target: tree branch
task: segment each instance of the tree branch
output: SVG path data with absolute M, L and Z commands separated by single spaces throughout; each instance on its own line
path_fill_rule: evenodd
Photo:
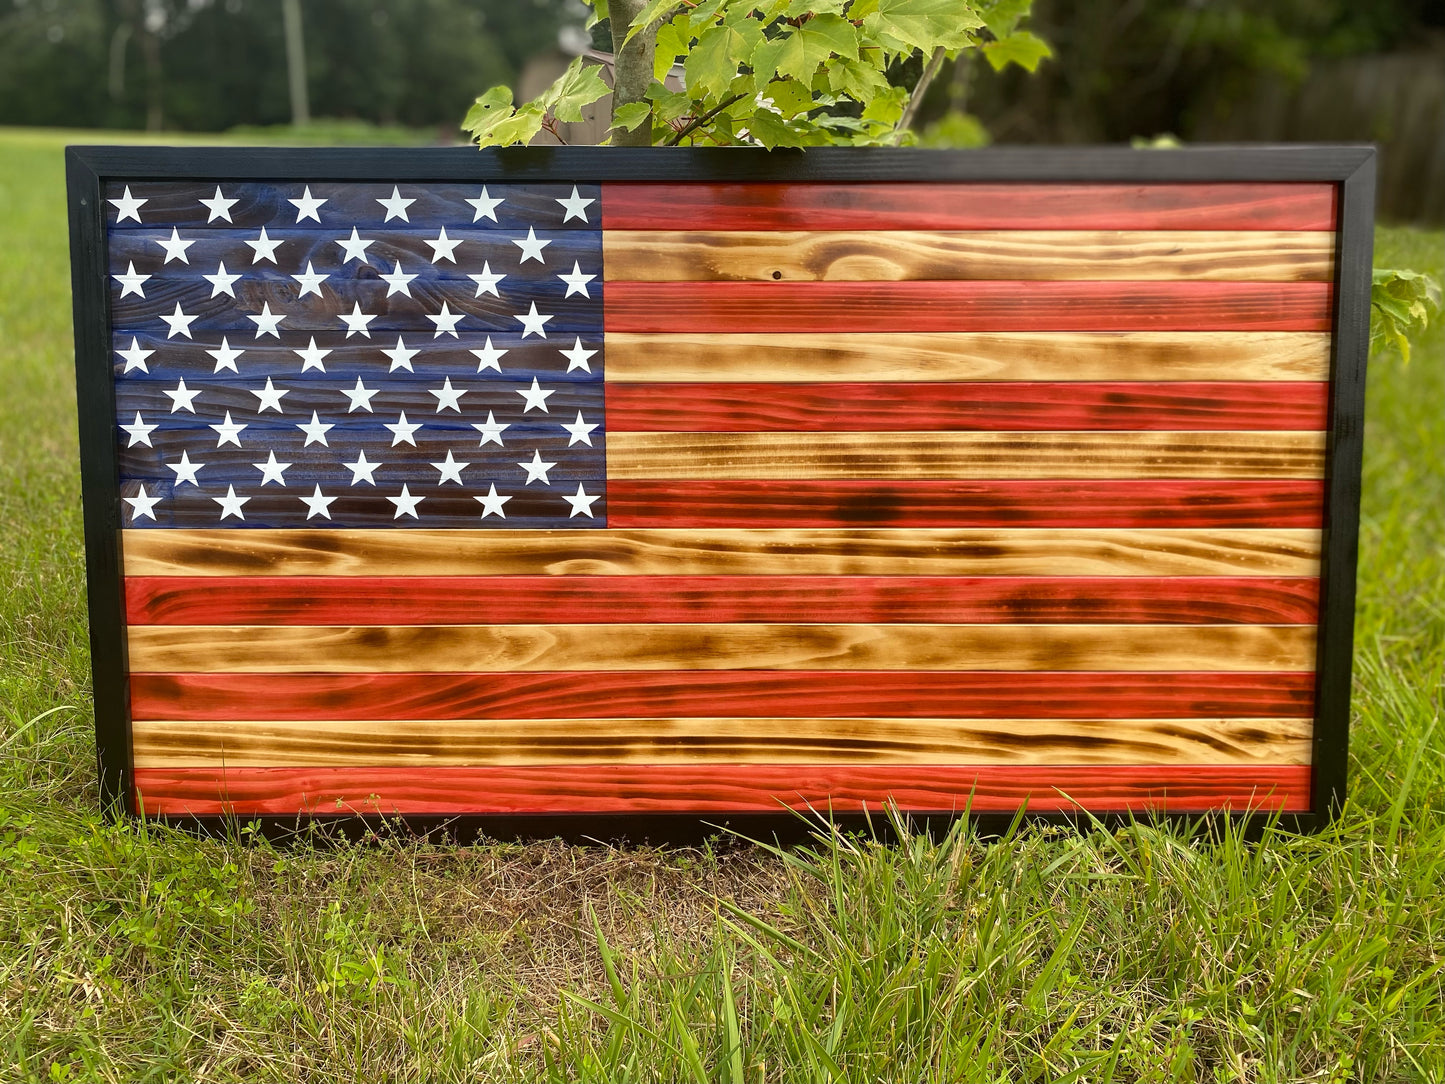
M 945 57 L 945 50 L 940 46 L 934 52 L 913 91 L 895 130 L 896 134 L 895 139 L 900 138 L 902 133 L 910 128 L 916 119 L 926 91 L 940 69 Z
M 747 95 L 739 93 L 724 100 L 717 106 L 689 122 L 686 126 L 679 130 L 673 138 L 667 142 L 666 146 L 676 146 L 680 144 L 681 140 L 705 124 L 718 114 L 733 104 L 743 99 Z
M 627 41 L 633 22 L 646 6 L 646 0 L 610 0 L 609 9 L 615 54 L 612 105 L 614 126 L 618 110 L 625 105 L 645 100 L 645 94 L 652 82 L 656 32 L 656 26 L 645 27 Z M 612 128 L 611 145 L 616 146 L 650 146 L 652 142 L 651 123 L 637 125 L 630 131 L 616 127 Z

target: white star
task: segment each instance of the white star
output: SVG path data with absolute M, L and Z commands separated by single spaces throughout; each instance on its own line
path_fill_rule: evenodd
M 329 512 L 329 505 L 340 498 L 338 497 L 325 497 L 317 484 L 311 497 L 303 495 L 298 495 L 300 500 L 306 504 L 308 509 L 307 520 L 318 514 L 329 520 L 331 518 Z
M 173 227 L 171 236 L 169 240 L 155 240 L 160 245 L 165 249 L 166 255 L 164 263 L 168 263 L 175 258 L 186 264 L 190 263 L 185 250 L 196 241 L 192 240 L 181 240 L 177 228 Z
M 506 519 L 503 505 L 512 498 L 508 496 L 499 496 L 494 484 L 490 484 L 487 496 L 474 496 L 474 499 L 483 504 L 482 519 L 494 514 L 504 519 Z
M 591 496 L 587 495 L 581 483 L 579 483 L 576 495 L 562 495 L 564 500 L 570 504 L 572 508 L 569 518 L 579 515 L 585 515 L 589 517 L 596 517 L 591 509 L 591 505 L 601 498 L 601 494 Z
M 252 394 L 256 395 L 260 401 L 257 410 L 258 414 L 270 409 L 283 413 L 280 398 L 289 393 L 289 389 L 275 389 L 271 377 L 267 376 L 265 389 L 259 390 L 252 389 Z
M 557 464 L 553 462 L 545 462 L 541 459 L 539 450 L 534 450 L 534 456 L 531 462 L 520 462 L 516 465 L 523 467 L 528 475 L 525 484 L 529 484 L 539 479 L 546 484 L 550 484 L 547 472 Z
M 485 341 L 484 348 L 470 350 L 478 360 L 478 372 L 489 369 L 501 372 L 499 360 L 508 350 L 494 348 L 489 335 Z
M 515 317 L 524 324 L 521 337 L 525 338 L 532 333 L 546 339 L 545 322 L 553 318 L 553 314 L 539 314 L 535 302 L 531 302 L 529 314 L 516 314 Z
M 350 403 L 347 413 L 354 412 L 359 409 L 372 412 L 370 400 L 378 391 L 374 389 L 368 389 L 363 385 L 361 377 L 358 375 L 354 389 L 340 389 L 342 394 L 350 398 Z
M 313 443 L 318 443 L 330 447 L 325 435 L 329 429 L 335 427 L 330 423 L 320 423 L 317 411 L 313 410 L 313 415 L 310 423 L 296 423 L 297 428 L 306 433 L 306 439 L 303 448 Z
M 448 238 L 444 227 L 442 227 L 436 240 L 425 240 L 427 244 L 433 248 L 434 254 L 431 262 L 435 263 L 443 259 L 456 263 L 453 253 L 455 248 L 460 245 L 462 241 Z
M 489 262 L 484 261 L 483 273 L 477 274 L 469 274 L 468 277 L 474 280 L 477 286 L 475 297 L 481 297 L 485 292 L 493 296 L 500 297 L 497 287 L 498 283 L 507 276 L 503 274 L 490 272 Z
M 390 274 L 380 274 L 380 278 L 388 283 L 387 298 L 398 292 L 410 297 L 409 282 L 419 276 L 415 274 L 408 274 L 401 271 L 399 261 L 394 261 L 394 271 Z
M 475 212 L 473 222 L 478 221 L 485 217 L 496 222 L 495 207 L 505 201 L 501 198 L 493 198 L 489 196 L 487 189 L 484 185 L 478 198 L 469 198 L 465 201 L 474 206 Z
M 270 335 L 279 339 L 278 325 L 286 318 L 286 313 L 276 314 L 271 314 L 269 308 L 269 301 L 263 303 L 263 310 L 261 314 L 253 315 L 248 313 L 247 318 L 256 323 L 257 329 L 255 338 L 259 339 L 264 335 Z
M 138 339 L 133 335 L 131 347 L 126 350 L 116 351 L 125 360 L 126 364 L 123 373 L 127 373 L 136 368 L 148 373 L 148 368 L 145 359 L 156 351 L 150 350 L 144 350 L 138 347 Z
M 533 228 L 529 227 L 527 238 L 522 240 L 513 239 L 513 243 L 517 245 L 523 251 L 519 262 L 523 263 L 530 259 L 535 259 L 546 264 L 541 250 L 552 241 L 548 240 L 539 240 L 536 236 Z
M 406 209 L 417 200 L 410 198 L 401 198 L 398 187 L 394 185 L 393 192 L 390 198 L 378 198 L 377 201 L 388 211 L 383 221 L 390 221 L 395 216 L 406 222 L 410 222 Z
M 131 436 L 127 447 L 133 447 L 140 443 L 151 448 L 150 433 L 159 426 L 155 424 L 145 424 L 139 411 L 137 411 L 134 423 L 129 425 L 123 424 L 119 426 Z
M 208 208 L 209 212 L 207 223 L 219 218 L 228 222 L 232 221 L 229 210 L 240 199 L 232 198 L 225 198 L 219 186 L 217 186 L 214 197 L 210 199 L 199 199 L 200 203 Z
M 364 240 L 360 238 L 356 227 L 354 225 L 350 239 L 339 239 L 334 242 L 342 247 L 346 253 L 343 263 L 353 259 L 366 261 L 366 249 L 373 241 L 369 239 Z
M 123 197 L 108 199 L 117 209 L 117 223 L 132 217 L 137 223 L 141 222 L 139 209 L 149 199 L 133 197 L 128 186 L 125 187 Z M 485 188 L 482 193 L 485 197 Z
M 435 315 L 427 314 L 427 318 L 435 324 L 436 328 L 434 339 L 444 334 L 449 334 L 454 338 L 459 337 L 456 328 L 457 323 L 465 317 L 465 313 L 451 313 L 445 300 L 441 312 Z
M 506 423 L 496 423 L 493 411 L 489 411 L 486 423 L 472 423 L 472 427 L 483 435 L 478 447 L 483 446 L 489 443 L 495 443 L 503 447 L 501 433 L 510 426 Z
M 301 198 L 287 198 L 297 209 L 297 223 L 308 218 L 320 223 L 319 216 L 317 212 L 324 203 L 329 201 L 325 198 L 313 198 L 307 185 Z
M 269 239 L 265 228 L 263 225 L 257 239 L 244 241 L 247 245 L 253 248 L 253 265 L 264 260 L 276 264 L 275 251 L 283 241 Z
M 359 331 L 364 337 L 371 338 L 367 325 L 377 317 L 373 314 L 365 314 L 361 312 L 359 302 L 355 302 L 352 314 L 340 314 L 339 319 L 347 325 L 346 338 Z
M 573 348 L 559 352 L 569 360 L 567 372 L 571 372 L 578 368 L 591 373 L 589 361 L 590 357 L 596 354 L 597 350 L 588 350 L 584 349 L 579 336 L 577 337 Z
M 284 477 L 284 471 L 290 467 L 292 463 L 281 463 L 277 461 L 273 449 L 268 454 L 268 462 L 251 464 L 263 473 L 261 483 L 262 487 L 269 482 L 275 482 L 284 487 L 286 483 Z
M 565 297 L 569 297 L 578 292 L 583 296 L 591 298 L 586 284 L 597 276 L 580 272 L 580 263 L 574 260 L 574 268 L 572 274 L 560 274 L 556 276 L 568 285 Z
M 354 486 L 363 479 L 373 486 L 375 486 L 374 471 L 383 464 L 368 462 L 362 449 L 358 454 L 357 461 L 342 464 L 353 472 L 353 478 L 350 484 Z
M 430 464 L 441 473 L 437 484 L 439 486 L 450 480 L 462 485 L 461 472 L 471 464 L 464 462 L 458 463 L 454 458 L 451 449 L 448 449 L 445 462 L 435 462 Z
M 414 371 L 411 364 L 411 358 L 420 352 L 416 349 L 407 348 L 402 337 L 398 335 L 397 346 L 392 349 L 383 348 L 382 352 L 392 361 L 388 372 L 393 372 L 402 367 L 408 371 Z
M 404 442 L 415 447 L 416 443 L 412 434 L 417 430 L 424 427 L 420 424 L 408 423 L 403 410 L 397 423 L 383 423 L 393 434 L 392 448 Z
M 563 219 L 564 223 L 575 217 L 581 219 L 585 224 L 588 220 L 584 209 L 596 200 L 589 198 L 580 198 L 577 188 L 574 184 L 570 198 L 557 198 L 556 200 L 567 212 Z
M 314 336 L 311 336 L 306 349 L 292 349 L 303 362 L 302 373 L 314 368 L 324 373 L 326 372 L 323 360 L 332 350 L 318 348 Z
M 140 485 L 137 497 L 122 498 L 132 506 L 132 524 L 139 518 L 144 517 L 154 520 L 153 508 L 160 500 L 160 496 L 147 496 L 144 485 Z
M 228 485 L 227 495 L 223 497 L 215 497 L 211 498 L 221 506 L 221 519 L 223 520 L 232 514 L 244 521 L 242 507 L 251 497 L 236 497 L 233 485 Z
M 233 424 L 230 411 L 226 411 L 223 423 L 219 425 L 213 424 L 209 425 L 218 435 L 217 448 L 229 443 L 241 448 L 241 443 L 238 438 L 240 433 L 248 426 L 244 424 Z
M 319 297 L 324 297 L 319 285 L 328 278 L 328 274 L 314 272 L 312 262 L 308 261 L 305 273 L 291 276 L 301 285 L 298 294 L 298 299 L 309 294 L 314 294 Z
M 214 373 L 218 373 L 223 369 L 228 369 L 233 372 L 238 372 L 235 361 L 244 351 L 230 348 L 227 337 L 223 336 L 222 345 L 217 349 L 209 349 L 205 351 L 215 359 Z
M 133 293 L 143 298 L 146 297 L 141 285 L 151 277 L 149 274 L 136 274 L 133 261 L 128 263 L 128 269 L 125 275 L 111 275 L 123 288 L 120 296 L 123 298 Z
M 569 433 L 569 447 L 580 442 L 592 447 L 590 433 L 598 427 L 599 423 L 585 423 L 582 413 L 578 411 L 575 423 L 563 423 L 562 427 Z
M 166 463 L 167 467 L 175 472 L 176 476 L 175 482 L 177 486 L 187 481 L 194 486 L 200 485 L 195 472 L 204 467 L 206 463 L 192 463 L 188 457 L 188 452 L 183 451 L 181 461 L 174 463 Z
M 243 277 L 238 274 L 228 274 L 222 260 L 218 265 L 217 272 L 213 275 L 201 276 L 211 283 L 213 287 L 211 295 L 212 299 L 222 293 L 235 297 L 231 284 Z
M 424 497 L 410 495 L 407 487 L 404 483 L 400 496 L 385 498 L 396 506 L 396 512 L 393 519 L 399 519 L 403 514 L 409 515 L 413 518 L 419 518 L 415 510 L 417 505 Z
M 195 414 L 193 401 L 200 393 L 200 389 L 192 390 L 187 388 L 182 377 L 174 390 L 164 390 L 164 393 L 172 399 L 171 414 L 181 409 Z
M 467 393 L 467 389 L 453 389 L 449 376 L 444 379 L 444 387 L 437 389 L 428 389 L 429 393 L 436 397 L 438 401 L 436 414 L 448 409 L 460 412 L 460 397 Z
M 538 408 L 545 413 L 549 413 L 546 400 L 556 389 L 542 389 L 534 375 L 530 389 L 515 389 L 517 393 L 525 398 L 524 413 Z
M 199 317 L 184 314 L 179 303 L 177 303 L 174 314 L 168 315 L 162 314 L 160 318 L 168 323 L 169 327 L 167 339 L 179 334 L 191 339 L 190 324 Z

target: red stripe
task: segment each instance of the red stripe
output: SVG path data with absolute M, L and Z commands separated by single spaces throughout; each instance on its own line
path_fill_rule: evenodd
M 1327 424 L 1328 383 L 1322 382 L 1036 383 L 990 382 L 920 383 L 697 383 L 608 384 L 605 389 L 607 425 L 610 431 L 740 432 L 753 431 L 1021 430 L 1324 430 Z
M 396 767 L 197 769 L 136 769 L 135 781 L 146 812 L 161 815 L 392 813 L 424 814 L 693 811 L 778 811 L 781 803 L 798 808 L 841 811 L 880 806 L 890 799 L 911 811 L 1011 811 L 1025 804 L 1034 812 L 1065 811 L 1081 807 L 1102 811 L 1200 811 L 1219 808 L 1304 810 L 1310 805 L 1309 766 L 1067 767 L 964 766 L 799 766 L 704 764 L 693 767 L 674 765 L 604 765 L 525 767 Z
M 865 480 L 808 481 L 610 480 L 607 485 L 608 523 L 612 528 L 751 527 L 1163 527 L 1319 528 L 1323 521 L 1323 482 L 1310 480 L 1093 480 L 1068 482 L 1031 480 L 882 482 Z
M 842 332 L 1061 331 L 1222 331 L 1226 330 L 1327 331 L 1331 328 L 1332 284 L 1315 282 L 1258 283 L 1197 281 L 1012 281 L 786 282 L 608 282 L 603 324 L 607 332 L 656 333 Z
M 125 582 L 127 621 L 135 625 L 303 625 L 526 624 L 563 614 L 568 623 L 652 622 L 846 622 L 1214 624 L 1312 624 L 1317 620 L 1318 580 L 1314 578 L 1206 577 L 1140 577 L 744 576 L 510 577 L 129 577 Z
M 1188 184 L 990 184 L 897 182 L 864 184 L 720 184 L 616 183 L 603 186 L 602 219 L 603 229 L 730 230 L 854 230 L 907 229 L 930 230 L 1029 229 L 1230 230 L 1334 230 L 1336 186 L 1324 183 Z
M 366 719 L 771 717 L 782 709 L 822 717 L 1122 718 L 1312 718 L 1316 677 L 1310 672 L 1246 673 L 1202 672 L 1120 673 L 1088 672 L 866 672 L 843 679 L 835 672 L 726 671 L 712 672 L 289 674 L 131 674 L 131 713 L 135 719 L 188 721 L 225 720 Z

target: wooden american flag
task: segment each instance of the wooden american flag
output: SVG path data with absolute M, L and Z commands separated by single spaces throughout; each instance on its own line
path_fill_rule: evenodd
M 131 800 L 148 815 L 767 813 L 788 805 L 847 812 L 894 801 L 907 812 L 1310 810 L 1339 190 L 1333 183 L 632 182 L 478 176 L 476 183 L 396 181 L 127 179 L 105 185 L 120 570 L 123 577 Z

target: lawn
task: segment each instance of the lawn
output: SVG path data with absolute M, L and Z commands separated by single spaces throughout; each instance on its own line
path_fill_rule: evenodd
M 887 847 L 832 837 L 785 855 L 735 844 L 692 850 L 571 848 L 551 843 L 437 849 L 401 841 L 274 848 L 263 842 L 202 840 L 154 826 L 106 825 L 96 813 L 61 148 L 86 134 L 0 130 L 0 876 L 0 1078 L 7 1081 L 452 1080 L 1424 1081 L 1445 1079 L 1445 731 L 1440 722 L 1445 633 L 1445 336 L 1439 326 L 1417 342 L 1411 363 L 1379 356 L 1370 370 L 1349 805 L 1337 824 L 1317 837 L 1268 832 L 1260 844 L 1141 826 L 1110 832 L 1026 831 L 986 844 L 964 832 Z M 1443 273 L 1445 235 L 1381 228 L 1375 262 Z

